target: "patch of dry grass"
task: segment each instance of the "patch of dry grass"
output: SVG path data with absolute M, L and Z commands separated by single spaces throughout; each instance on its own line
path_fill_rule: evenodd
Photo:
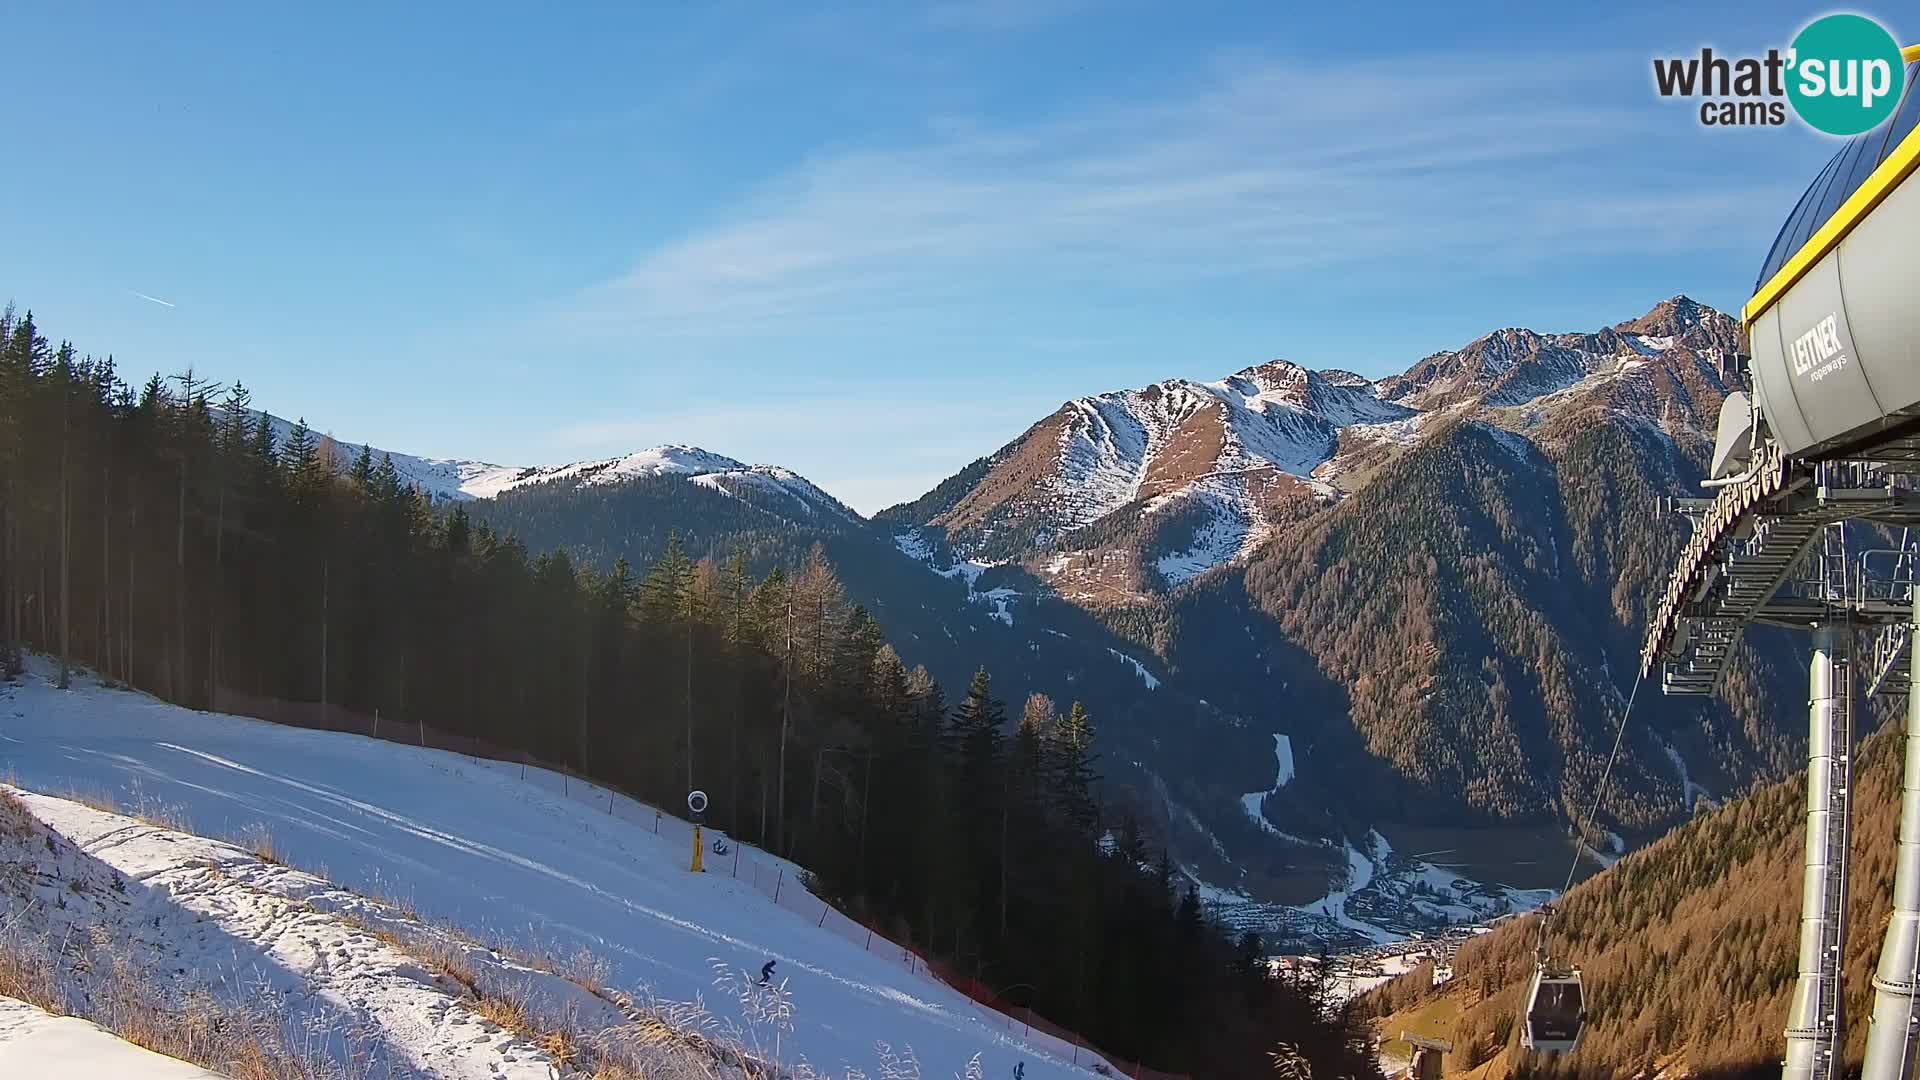
M 101 930 L 91 948 L 61 950 L 8 924 L 0 935 L 0 993 L 29 1003 L 51 1014 L 78 1016 L 132 1044 L 218 1072 L 236 1080 L 367 1080 L 366 1073 L 338 1065 L 316 1049 L 296 1049 L 284 1020 L 235 996 L 223 996 L 202 986 L 169 995 Z M 62 982 L 63 974 L 86 976 L 92 991 L 71 996 Z
M 419 960 L 430 971 L 460 985 L 470 997 L 481 997 L 479 977 L 464 946 L 436 935 L 422 935 L 411 940 L 402 939 L 396 936 L 392 939 L 405 951 Z
M 150 800 L 143 794 L 138 794 L 133 809 L 129 815 L 153 827 L 181 833 L 193 833 L 192 824 L 183 805 L 162 803 L 157 800 Z
M 62 791 L 51 793 L 56 797 L 81 804 L 101 812 L 119 814 L 124 813 L 112 795 L 97 787 L 74 787 Z
M 486 947 L 496 954 L 510 958 L 530 968 L 568 980 L 594 996 L 611 1003 L 615 1000 L 607 985 L 612 975 L 611 966 L 605 959 L 583 945 L 579 946 L 569 955 L 561 956 L 548 948 L 504 941 Z M 478 944 L 456 927 L 448 926 L 448 930 L 469 943 Z
M 340 912 L 338 917 L 419 962 L 425 969 L 455 985 L 455 994 L 478 1016 L 541 1047 L 567 1075 L 594 1080 L 704 1080 L 781 1075 L 814 1077 L 809 1071 L 777 1073 L 767 1063 L 777 1059 L 780 1031 L 790 1030 L 790 1003 L 781 990 L 770 991 L 740 973 L 724 986 L 728 993 L 745 992 L 760 1004 L 750 1011 L 775 1036 L 769 1043 L 757 1037 L 768 1032 L 725 1029 L 698 1003 L 650 1002 L 645 1007 L 607 986 L 612 972 L 606 961 L 583 947 L 563 960 L 537 948 L 481 945 L 456 927 L 420 924 L 398 930 L 377 926 L 358 913 Z M 597 1028 L 583 1023 L 577 1000 L 561 1006 L 540 999 L 531 972 L 518 979 L 482 971 L 483 954 L 509 957 L 529 969 L 565 979 L 615 1007 L 626 1020 Z M 918 1078 L 916 1071 L 882 1071 L 882 1078 Z
M 286 865 L 275 846 L 272 833 L 264 823 L 254 823 L 241 828 L 232 841 L 249 851 L 263 862 L 274 865 Z
M 611 975 L 611 967 L 607 960 L 581 945 L 558 973 L 600 999 L 611 1000 L 606 987 Z
M 124 806 L 110 793 L 98 787 L 78 786 L 47 793 L 56 797 L 80 804 L 101 812 L 130 817 L 156 828 L 185 833 L 193 832 L 192 826 L 184 805 L 165 803 L 148 795 L 136 784 L 132 806 Z
M 0 941 L 0 994 L 25 1001 L 55 1015 L 67 1015 L 68 1009 L 65 991 L 56 978 L 55 968 L 41 943 L 35 942 L 30 945 L 19 935 L 10 930 Z
M 29 842 L 35 839 L 38 829 L 38 820 L 10 786 L 0 786 L 0 835 L 23 842 Z
M 504 1029 L 524 1036 L 539 1038 L 543 1033 L 542 1028 L 536 1026 L 530 1002 L 530 988 L 524 985 L 481 986 L 477 984 L 471 988 L 474 996 L 469 1005 L 477 1014 Z

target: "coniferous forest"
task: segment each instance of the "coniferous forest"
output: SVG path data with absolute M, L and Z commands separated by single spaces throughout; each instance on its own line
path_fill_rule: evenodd
M 1268 977 L 1257 938 L 1229 939 L 1124 811 L 1103 801 L 1095 715 L 977 674 L 968 687 L 946 689 L 900 661 L 873 617 L 847 600 L 824 553 L 753 575 L 745 554 L 694 561 L 673 542 L 653 567 L 578 565 L 563 552 L 538 550 L 406 487 L 390 463 L 306 429 L 279 440 L 240 382 L 213 383 L 192 372 L 124 382 L 113 360 L 85 356 L 10 309 L 0 321 L 0 641 L 9 675 L 30 648 L 118 683 L 191 707 L 210 708 L 218 689 L 327 705 L 464 735 L 571 769 L 662 806 L 678 806 L 692 786 L 708 791 L 715 825 L 810 867 L 820 891 L 844 910 L 1121 1056 L 1199 1077 L 1242 1077 L 1266 1072 L 1276 1043 L 1295 1044 L 1322 1077 L 1375 1075 L 1357 1026 L 1323 1011 L 1312 989 Z

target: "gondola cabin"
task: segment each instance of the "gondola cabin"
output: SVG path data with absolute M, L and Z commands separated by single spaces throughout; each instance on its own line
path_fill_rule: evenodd
M 1557 1053 L 1571 1052 L 1577 1048 L 1584 1030 L 1586 1018 L 1584 991 L 1580 971 L 1576 968 L 1559 970 L 1542 967 L 1536 969 L 1529 991 L 1521 1040 L 1523 1048 L 1530 1051 Z

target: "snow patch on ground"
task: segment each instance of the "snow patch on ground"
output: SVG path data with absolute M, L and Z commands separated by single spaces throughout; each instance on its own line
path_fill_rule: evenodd
M 975 599 L 986 602 L 991 608 L 991 617 L 1010 627 L 1014 625 L 1014 619 L 1010 609 L 1012 605 L 1021 595 L 1018 591 L 1007 587 L 998 587 L 974 595 Z
M 987 606 L 991 618 L 1011 628 L 1015 622 L 1012 609 L 1025 594 L 1005 585 L 981 591 L 978 587 L 980 577 L 990 569 L 1005 564 L 998 562 L 983 562 L 955 559 L 946 567 L 939 566 L 940 557 L 931 543 L 918 530 L 894 534 L 895 547 L 905 556 L 921 563 L 938 576 L 963 582 L 967 588 L 969 601 Z
M 1484 429 L 1492 436 L 1496 444 L 1522 464 L 1529 464 L 1535 448 L 1530 441 L 1518 433 L 1493 425 L 1483 425 Z
M 1226 889 L 1205 882 L 1191 871 L 1183 867 L 1180 872 L 1203 905 L 1242 904 L 1248 902 L 1250 898 L 1243 892 L 1233 889 Z
M 1367 888 L 1373 879 L 1375 854 L 1364 852 L 1349 842 L 1345 846 L 1347 857 L 1347 868 L 1344 883 L 1340 888 L 1332 890 L 1321 900 L 1311 905 L 1305 905 L 1302 910 L 1312 914 L 1322 915 L 1370 940 L 1383 943 L 1394 940 L 1399 936 L 1394 932 L 1350 916 L 1346 907 L 1349 897 Z M 1368 840 L 1383 861 L 1386 853 L 1378 850 L 1387 844 L 1377 833 L 1369 833 Z
M 223 1080 L 219 1075 L 129 1043 L 83 1019 L 69 1016 L 56 1017 L 28 1003 L 0 996 L 0 1075 L 15 1077 L 36 1077 L 42 1080 Z
M 1607 850 L 1603 851 L 1591 844 L 1583 840 L 1579 842 L 1579 851 L 1581 855 L 1602 868 L 1610 868 L 1623 857 L 1627 849 L 1625 839 L 1610 830 L 1601 830 Z
M 1663 741 L 1662 745 L 1679 778 L 1683 788 L 1683 804 L 1690 813 L 1696 806 L 1699 799 L 1705 799 L 1709 806 L 1715 805 L 1712 795 L 1706 788 L 1693 781 L 1688 768 L 1681 754 L 1672 744 Z
M 1207 525 L 1196 531 L 1193 543 L 1184 550 L 1163 555 L 1155 561 L 1155 568 L 1167 585 L 1178 585 L 1213 567 L 1236 558 L 1247 547 L 1250 529 L 1247 516 L 1230 511 L 1214 513 Z
M 1114 649 L 1108 648 L 1109 653 L 1118 659 L 1130 665 L 1148 689 L 1157 689 L 1160 684 L 1158 679 L 1153 676 L 1141 662 L 1126 654 Z
M 1277 774 L 1273 790 L 1276 792 L 1290 782 L 1296 776 L 1295 761 L 1289 735 L 1274 734 Z
M 1276 780 L 1270 789 L 1244 794 L 1240 799 L 1243 810 L 1254 823 L 1270 834 L 1284 838 L 1298 840 L 1273 826 L 1266 818 L 1263 812 L 1263 804 L 1267 796 L 1277 793 L 1295 777 L 1295 764 L 1289 736 L 1281 734 L 1273 734 L 1277 767 Z

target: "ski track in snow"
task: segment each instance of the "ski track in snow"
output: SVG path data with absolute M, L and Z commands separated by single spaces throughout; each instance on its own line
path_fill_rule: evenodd
M 1090 1054 L 1073 1067 L 1037 1032 L 1023 1045 L 1021 1028 L 907 964 L 902 952 L 814 925 L 820 906 L 795 885 L 791 865 L 747 849 L 737 881 L 714 856 L 707 875 L 688 874 L 685 825 L 668 816 L 655 836 L 650 808 L 605 794 L 552 773 L 463 758 L 457 754 L 178 708 L 139 694 L 87 685 L 62 693 L 37 676 L 0 691 L 0 771 L 33 791 L 105 790 L 127 806 L 139 798 L 184 808 L 196 831 L 229 835 L 264 822 L 287 863 L 315 867 L 352 891 L 411 898 L 423 915 L 452 922 L 481 936 L 542 943 L 559 956 L 583 947 L 608 960 L 619 988 L 643 985 L 668 1001 L 703 999 L 718 1018 L 738 1019 L 738 1003 L 714 993 L 709 958 L 751 970 L 774 958 L 793 986 L 797 1011 L 787 1053 L 836 1072 L 844 1065 L 872 1068 L 876 1041 L 912 1047 L 931 1076 L 958 1069 L 978 1051 L 990 1075 L 1009 1075 L 1020 1060 L 1035 1079 L 1084 1075 Z M 749 880 L 757 861 L 765 879 L 783 871 L 787 898 L 811 904 L 805 915 L 772 900 Z

